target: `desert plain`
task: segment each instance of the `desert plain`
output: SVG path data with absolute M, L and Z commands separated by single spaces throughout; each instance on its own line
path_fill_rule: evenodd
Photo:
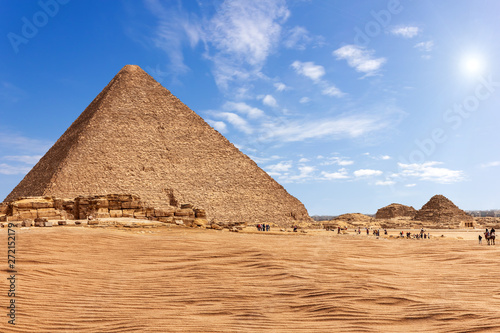
M 173 226 L 153 228 L 149 226 L 134 228 L 87 226 L 59 226 L 51 228 L 16 228 L 16 325 L 8 325 L 5 306 L 9 301 L 6 291 L 0 294 L 0 300 L 4 307 L 4 318 L 0 324 L 0 332 L 500 332 L 499 246 L 478 245 L 477 236 L 484 230 L 429 230 L 432 238 L 420 240 L 396 238 L 400 230 L 389 230 L 388 236 L 356 235 L 352 229 L 343 234 L 324 230 L 310 230 L 306 233 L 273 230 L 269 232 L 258 232 L 251 227 L 240 231 L 191 229 Z M 0 232 L 0 246 L 6 250 L 7 232 L 5 227 Z M 1 279 L 0 290 L 8 291 L 8 280 Z M 3 276 L 7 274 L 6 264 L 2 266 Z

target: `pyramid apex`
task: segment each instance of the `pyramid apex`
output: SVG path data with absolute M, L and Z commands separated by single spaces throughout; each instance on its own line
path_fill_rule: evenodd
M 138 72 L 144 72 L 144 71 L 140 66 L 136 65 L 127 64 L 121 69 L 119 73 L 127 72 L 131 73 Z

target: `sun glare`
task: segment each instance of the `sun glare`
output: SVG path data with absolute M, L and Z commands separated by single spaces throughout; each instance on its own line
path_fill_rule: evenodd
M 469 75 L 480 75 L 484 68 L 484 63 L 481 57 L 477 55 L 470 55 L 465 57 L 462 60 L 462 65 L 461 65 L 464 72 Z

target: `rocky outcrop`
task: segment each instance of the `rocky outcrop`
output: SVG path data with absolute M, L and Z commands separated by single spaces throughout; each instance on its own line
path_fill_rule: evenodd
M 114 193 L 126 193 L 140 197 L 143 203 L 149 207 L 164 209 L 186 202 L 205 209 L 208 215 L 221 221 L 271 222 L 288 225 L 301 221 L 310 221 L 307 210 L 299 200 L 292 196 L 254 162 L 138 66 L 126 65 L 92 102 L 8 196 L 5 201 L 14 201 L 20 197 L 33 196 L 68 198 L 108 195 Z M 97 214 L 121 215 L 149 214 L 146 212 L 135 213 L 136 207 L 123 207 L 115 210 L 112 205 L 105 211 L 96 206 Z M 100 205 L 96 202 L 88 205 Z
M 413 207 L 395 203 L 389 205 L 379 209 L 378 210 L 375 217 L 377 219 L 390 219 L 404 217 L 408 217 L 413 218 L 418 211 Z
M 172 206 L 161 208 L 148 207 L 137 195 L 115 194 L 101 196 L 80 196 L 74 199 L 62 199 L 54 197 L 25 197 L 2 205 L 2 210 L 5 214 L 0 214 L 0 221 L 14 222 L 23 221 L 22 226 L 32 226 L 30 221 L 34 220 L 36 226 L 41 226 L 50 220 L 66 220 L 83 219 L 93 221 L 105 218 L 128 218 L 147 219 L 167 223 L 175 223 L 190 226 L 206 227 L 208 224 L 207 215 L 204 209 L 196 208 L 191 204 L 184 204 L 179 207 Z M 58 223 L 58 225 L 65 225 L 65 223 Z
M 443 195 L 434 195 L 417 213 L 413 219 L 418 221 L 429 222 L 434 225 L 439 226 L 444 228 L 448 227 L 457 228 L 462 226 L 466 223 L 473 223 L 473 217 L 469 215 L 464 211 L 460 209 L 451 201 Z

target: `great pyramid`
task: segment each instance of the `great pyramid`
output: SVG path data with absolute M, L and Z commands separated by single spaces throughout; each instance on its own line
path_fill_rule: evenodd
M 407 206 L 397 203 L 393 203 L 380 209 L 376 212 L 375 219 L 389 219 L 401 217 L 414 217 L 417 211 L 411 206 Z
M 436 224 L 441 224 L 444 226 L 453 227 L 451 226 L 457 227 L 466 222 L 473 222 L 473 217 L 469 215 L 459 208 L 451 201 L 443 195 L 435 195 L 420 209 L 414 217 L 415 220 L 426 222 L 432 222 Z
M 223 221 L 270 222 L 288 224 L 298 220 L 310 220 L 307 211 L 301 202 L 290 194 L 255 163 L 172 94 L 139 67 L 134 65 L 126 65 L 109 83 L 8 196 L 5 201 L 12 201 L 24 196 L 54 196 L 62 198 L 73 198 L 83 195 L 129 194 L 139 196 L 147 205 L 160 208 L 188 202 L 206 210 L 208 217 Z

